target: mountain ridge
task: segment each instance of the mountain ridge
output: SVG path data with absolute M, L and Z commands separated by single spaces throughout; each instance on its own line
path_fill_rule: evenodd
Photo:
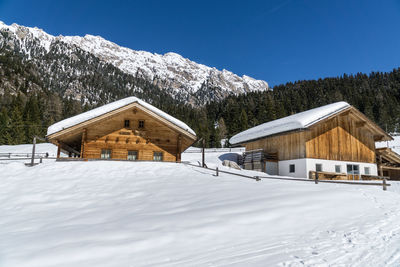
M 174 52 L 169 52 L 162 55 L 145 51 L 135 50 L 125 47 L 120 46 L 99 36 L 87 34 L 83 37 L 79 36 L 54 36 L 36 27 L 27 27 L 16 24 L 8 25 L 0 21 L 0 31 L 7 31 L 15 35 L 16 38 L 20 40 L 23 46 L 30 41 L 29 39 L 36 38 L 39 40 L 38 44 L 44 49 L 39 56 L 45 56 L 57 42 L 62 42 L 71 46 L 75 46 L 97 57 L 104 62 L 113 65 L 125 73 L 142 78 L 148 81 L 166 91 L 172 96 L 182 101 L 197 105 L 201 105 L 209 101 L 220 100 L 229 95 L 233 95 L 257 91 L 264 91 L 269 89 L 267 82 L 254 79 L 246 75 L 239 76 L 225 69 L 221 70 L 194 62 Z M 21 51 L 25 52 L 31 58 L 31 52 L 25 47 L 21 47 Z M 207 90 L 210 88 L 214 90 Z

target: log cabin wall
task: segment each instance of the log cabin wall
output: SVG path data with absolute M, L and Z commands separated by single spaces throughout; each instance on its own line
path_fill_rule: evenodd
M 373 133 L 364 127 L 365 125 L 357 125 L 357 121 L 352 118 L 348 113 L 347 115 L 339 115 L 333 118 L 310 127 L 310 131 L 307 131 L 305 135 L 306 143 L 306 157 L 330 160 L 375 163 L 375 143 Z
M 335 116 L 328 120 L 316 124 L 305 131 L 301 131 L 272 136 L 246 143 L 245 142 L 246 151 L 258 149 L 262 149 L 266 153 L 278 153 L 278 160 L 286 160 L 306 158 L 359 162 L 375 163 L 375 145 L 373 133 L 363 126 L 357 125 L 357 121 L 349 114 Z
M 126 111 L 106 119 L 86 128 L 86 137 L 82 139 L 83 157 L 89 159 L 100 158 L 102 149 L 111 149 L 111 159 L 127 159 L 128 151 L 138 151 L 138 160 L 153 160 L 153 152 L 162 152 L 163 156 L 163 161 L 180 161 L 180 148 L 189 146 L 192 141 L 187 138 L 181 136 L 175 131 L 139 109 L 135 109 Z M 144 122 L 144 128 L 139 127 L 140 120 Z M 129 121 L 129 126 L 125 127 L 125 121 Z

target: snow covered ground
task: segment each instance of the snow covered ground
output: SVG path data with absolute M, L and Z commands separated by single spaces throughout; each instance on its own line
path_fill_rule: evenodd
M 31 154 L 32 152 L 32 144 L 23 144 L 19 145 L 4 145 L 0 146 L 0 153 L 5 153 L 24 154 L 24 153 Z M 42 144 L 37 144 L 35 149 L 36 153 L 49 153 L 50 158 L 51 157 L 55 157 L 57 153 L 57 147 L 54 145 L 50 143 L 40 143 Z
M 217 177 L 210 171 L 182 164 L 147 162 L 56 162 L 49 160 L 34 167 L 25 167 L 23 162 L 11 162 L 0 165 L 0 266 L 41 266 L 266 266 L 400 266 L 400 185 L 393 182 L 390 191 L 385 192 L 379 187 L 324 184 L 274 180 L 256 181 L 224 174 Z M 234 152 L 206 153 L 208 165 L 220 164 L 221 159 L 234 156 Z M 183 153 L 183 159 L 194 162 L 201 161 L 201 153 Z

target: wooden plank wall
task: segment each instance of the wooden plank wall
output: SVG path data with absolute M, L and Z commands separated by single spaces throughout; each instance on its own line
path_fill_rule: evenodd
M 313 158 L 345 161 L 364 162 L 375 163 L 375 146 L 374 137 L 372 133 L 364 127 L 357 127 L 356 122 L 350 115 L 340 116 L 340 115 L 322 123 L 312 126 L 309 131 L 306 132 L 306 158 Z
M 305 147 L 305 132 L 295 132 L 287 134 L 274 136 L 258 140 L 245 144 L 246 148 L 246 151 L 258 149 L 262 149 L 266 153 L 277 153 L 279 160 L 287 160 L 291 159 L 304 158 L 306 154 Z
M 153 152 L 163 152 L 163 161 L 176 161 L 179 148 L 178 141 L 179 134 L 165 125 L 138 109 L 135 109 L 136 113 L 130 110 L 117 115 L 111 118 L 102 121 L 86 129 L 86 140 L 84 144 L 84 158 L 100 158 L 101 149 L 112 149 L 112 159 L 127 159 L 128 150 L 134 150 L 138 151 L 138 160 L 153 160 Z M 187 138 L 182 138 L 180 147 L 184 148 L 188 147 L 192 141 Z M 145 120 L 145 129 L 139 129 L 139 120 Z M 130 120 L 130 125 L 128 129 L 124 127 L 124 120 Z
M 286 160 L 304 158 L 311 158 L 346 161 L 363 162 L 375 163 L 375 145 L 373 133 L 364 127 L 357 127 L 357 121 L 348 113 L 343 116 L 339 115 L 328 120 L 317 124 L 307 129 L 309 130 L 273 136 L 251 142 L 245 144 L 247 150 L 263 149 L 267 153 L 278 153 L 278 160 Z

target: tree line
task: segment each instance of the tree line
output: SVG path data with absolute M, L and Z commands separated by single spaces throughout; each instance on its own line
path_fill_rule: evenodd
M 388 132 L 400 132 L 400 68 L 387 73 L 373 72 L 368 75 L 360 73 L 353 75 L 343 75 L 339 77 L 301 81 L 279 85 L 268 91 L 227 96 L 224 100 L 208 102 L 203 106 L 197 107 L 174 99 L 149 82 L 139 78 L 135 78 L 130 82 L 140 91 L 120 90 L 116 95 L 100 93 L 100 101 L 90 103 L 83 100 L 76 100 L 71 96 L 67 97 L 56 90 L 49 90 L 35 71 L 35 67 L 23 63 L 16 58 L 0 57 L 0 144 L 12 144 L 31 143 L 34 135 L 45 136 L 48 126 L 58 121 L 121 98 L 134 95 L 146 101 L 185 122 L 194 129 L 198 136 L 205 139 L 207 147 L 221 147 L 221 140 L 228 139 L 235 134 L 256 125 L 330 103 L 341 101 L 346 101 L 358 109 Z M 112 76 L 108 87 L 112 87 Z

